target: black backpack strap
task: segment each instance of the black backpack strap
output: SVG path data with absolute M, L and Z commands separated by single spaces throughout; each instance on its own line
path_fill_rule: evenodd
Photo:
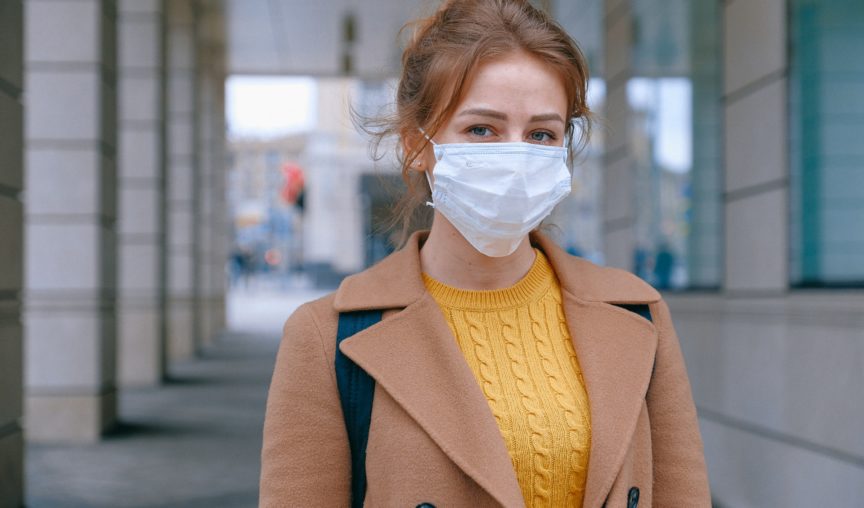
M 632 312 L 646 319 L 650 322 L 654 322 L 653 321 L 651 314 L 649 305 L 645 304 L 613 304 L 616 306 L 621 308 Z
M 362 508 L 366 491 L 366 478 L 365 461 L 374 393 L 374 380 L 349 358 L 340 351 L 339 346 L 343 340 L 373 325 L 381 320 L 382 314 L 381 310 L 340 313 L 338 324 L 335 358 L 335 370 L 338 389 L 350 446 L 352 467 L 351 484 L 352 508 Z

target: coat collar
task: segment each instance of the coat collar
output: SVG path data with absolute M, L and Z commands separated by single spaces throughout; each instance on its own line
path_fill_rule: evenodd
M 403 309 L 394 315 L 342 342 L 340 349 L 379 383 L 424 429 L 453 462 L 504 506 L 521 506 L 523 501 L 506 447 L 483 394 L 456 343 L 439 307 L 422 283 L 419 250 L 428 233 L 422 232 L 413 234 L 406 247 L 365 271 L 345 279 L 337 292 L 333 305 L 338 312 L 375 309 Z M 583 373 L 589 398 L 592 432 L 590 456 L 584 503 L 586 507 L 602 505 L 624 460 L 650 382 L 657 339 L 657 329 L 646 320 L 609 303 L 650 304 L 660 300 L 660 294 L 627 271 L 601 267 L 569 255 L 541 233 L 532 233 L 531 242 L 545 253 L 561 284 L 565 315 Z
M 377 309 L 403 308 L 421 299 L 427 292 L 422 279 L 419 251 L 428 235 L 428 231 L 420 231 L 412 235 L 404 248 L 392 254 L 369 269 L 344 279 L 336 294 L 334 305 L 337 312 Z M 569 255 L 543 234 L 535 231 L 530 234 L 530 242 L 545 253 L 559 279 L 563 290 L 584 301 L 614 303 L 652 303 L 660 300 L 660 295 L 651 287 L 633 275 L 618 269 L 600 267 L 588 261 Z

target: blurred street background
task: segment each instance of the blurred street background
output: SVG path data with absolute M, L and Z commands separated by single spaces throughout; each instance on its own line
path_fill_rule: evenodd
M 369 157 L 369 139 L 354 127 L 350 111 L 369 118 L 392 111 L 406 21 L 435 12 L 435 0 L 0 0 L 0 507 L 256 507 L 263 406 L 284 321 L 299 304 L 333 291 L 344 277 L 376 262 L 396 248 L 387 221 L 403 186 L 392 150 L 380 158 Z M 849 0 L 535 0 L 574 36 L 590 63 L 589 100 L 597 120 L 591 141 L 574 165 L 573 192 L 549 218 L 558 243 L 574 255 L 632 271 L 662 291 L 672 310 L 693 387 L 716 507 L 864 507 L 864 70 L 864 1 Z

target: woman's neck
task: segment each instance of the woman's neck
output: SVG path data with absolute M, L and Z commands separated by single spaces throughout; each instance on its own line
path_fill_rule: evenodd
M 470 290 L 489 290 L 506 288 L 515 284 L 527 274 L 534 262 L 535 254 L 527 237 L 512 254 L 502 257 L 489 257 L 476 250 L 445 217 L 436 211 L 430 233 L 420 251 L 421 265 L 423 272 L 440 282 L 453 287 Z

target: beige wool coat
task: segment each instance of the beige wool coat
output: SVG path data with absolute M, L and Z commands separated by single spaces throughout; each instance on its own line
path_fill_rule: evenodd
M 350 453 L 334 372 L 338 312 L 385 308 L 384 320 L 344 341 L 340 349 L 376 381 L 366 463 L 367 481 L 366 507 L 415 507 L 425 502 L 440 507 L 524 506 L 523 498 L 503 439 L 490 409 L 439 308 L 422 282 L 419 251 L 426 234 L 417 232 L 405 247 L 364 272 L 346 278 L 335 293 L 300 307 L 285 324 L 268 398 L 263 440 L 260 503 L 264 507 L 350 507 Z M 589 395 L 592 432 L 584 507 L 622 508 L 634 506 L 634 487 L 639 490 L 638 507 L 710 507 L 709 490 L 695 408 L 683 359 L 667 307 L 655 290 L 628 272 L 599 266 L 567 254 L 542 234 L 532 233 L 531 242 L 545 253 L 561 283 L 564 310 Z M 649 304 L 654 323 L 611 303 Z

